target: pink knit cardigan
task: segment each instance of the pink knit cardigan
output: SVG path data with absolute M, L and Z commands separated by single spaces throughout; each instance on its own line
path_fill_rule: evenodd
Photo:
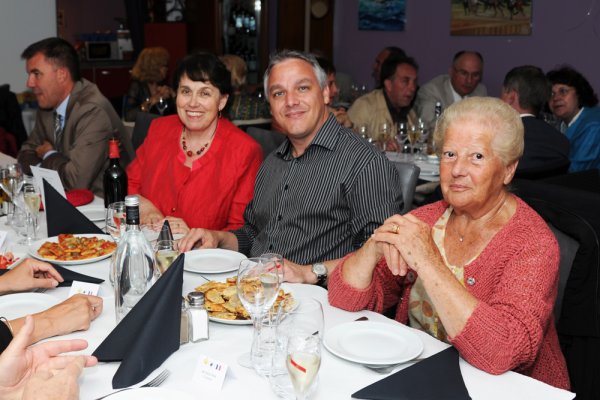
M 553 307 L 557 292 L 559 257 L 559 248 L 554 236 L 540 216 L 518 197 L 516 212 L 504 228 L 494 236 L 478 258 L 464 268 L 465 288 L 478 299 L 479 303 L 463 329 L 457 336 L 449 339 L 466 361 L 478 368 L 492 374 L 499 374 L 513 370 L 560 388 L 569 389 L 570 385 L 564 358 L 560 349 L 553 314 Z M 357 290 L 342 280 L 343 260 L 329 278 L 329 300 L 332 305 L 351 311 L 367 309 L 381 313 L 398 303 L 395 320 L 405 324 L 408 320 L 408 302 L 415 272 L 408 273 L 413 277 L 403 278 L 392 276 L 383 259 L 376 267 L 371 285 L 363 290 Z M 413 210 L 412 214 L 432 226 L 449 206 L 442 201 Z

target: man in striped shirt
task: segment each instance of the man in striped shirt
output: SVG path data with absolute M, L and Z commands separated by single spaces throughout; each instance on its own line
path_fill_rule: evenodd
M 181 252 L 196 246 L 206 248 L 219 247 L 241 252 L 249 256 L 258 256 L 264 253 L 279 253 L 285 257 L 285 279 L 292 282 L 323 283 L 342 257 L 361 246 L 384 220 L 402 209 L 402 197 L 398 172 L 385 156 L 353 132 L 342 127 L 328 111 L 329 92 L 326 75 L 312 55 L 293 51 L 284 51 L 272 57 L 266 72 L 264 83 L 274 120 L 287 137 L 286 141 L 265 159 L 257 176 L 254 197 L 245 210 L 245 225 L 238 230 L 225 232 L 193 228 L 180 243 Z

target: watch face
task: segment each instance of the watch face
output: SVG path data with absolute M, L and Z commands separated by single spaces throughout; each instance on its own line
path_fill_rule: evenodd
M 313 272 L 318 275 L 327 275 L 327 269 L 325 265 L 323 264 L 314 264 L 312 270 L 313 268 Z

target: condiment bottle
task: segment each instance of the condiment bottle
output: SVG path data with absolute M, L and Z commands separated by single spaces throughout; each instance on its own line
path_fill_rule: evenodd
M 190 292 L 187 297 L 189 305 L 189 311 L 191 316 L 190 333 L 189 337 L 191 342 L 197 342 L 209 339 L 208 314 L 207 310 L 205 308 L 205 300 L 204 293 L 200 292 Z

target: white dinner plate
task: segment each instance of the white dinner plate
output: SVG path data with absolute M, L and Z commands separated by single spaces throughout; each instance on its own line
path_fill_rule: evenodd
M 114 252 L 114 250 L 111 252 L 98 257 L 91 258 L 79 260 L 69 260 L 51 259 L 47 259 L 39 255 L 37 251 L 45 241 L 52 242 L 58 242 L 58 236 L 54 236 L 46 239 L 39 240 L 35 242 L 28 247 L 28 251 L 31 256 L 39 260 L 55 263 L 63 265 L 75 265 L 91 263 L 105 259 L 111 256 Z M 74 236 L 85 237 L 97 237 L 97 238 L 113 242 L 112 237 L 108 235 L 94 234 L 78 234 Z
M 189 272 L 202 273 L 224 273 L 238 270 L 241 261 L 247 258 L 244 254 L 226 249 L 199 249 L 197 250 L 192 250 L 185 253 L 185 257 L 184 270 Z
M 59 300 L 54 297 L 47 294 L 39 293 L 20 293 L 18 294 L 11 294 L 2 296 L 0 303 L 0 315 L 10 320 L 22 317 L 28 314 L 34 314 L 45 310 L 59 303 Z
M 84 206 L 77 207 L 78 210 L 87 217 L 90 221 L 95 222 L 104 222 L 106 215 L 106 210 L 103 206 L 99 205 L 86 205 Z
M 161 400 L 168 399 L 189 400 L 193 400 L 194 397 L 186 393 L 178 391 L 173 389 L 157 387 L 142 387 L 134 389 L 126 390 L 110 396 L 111 399 L 116 400 Z
M 420 355 L 423 350 L 423 342 L 417 335 L 408 328 L 400 324 L 368 321 L 352 321 L 352 322 L 340 324 L 325 332 L 324 346 L 333 354 L 346 360 L 362 364 L 379 365 L 395 364 L 409 361 Z
M 253 323 L 251 319 L 245 320 L 230 320 L 217 318 L 209 316 L 209 320 L 212 321 L 230 325 L 252 325 Z M 281 287 L 286 293 L 290 293 L 295 301 L 291 310 L 291 311 L 297 308 L 299 304 L 299 299 L 289 287 L 284 283 Z

